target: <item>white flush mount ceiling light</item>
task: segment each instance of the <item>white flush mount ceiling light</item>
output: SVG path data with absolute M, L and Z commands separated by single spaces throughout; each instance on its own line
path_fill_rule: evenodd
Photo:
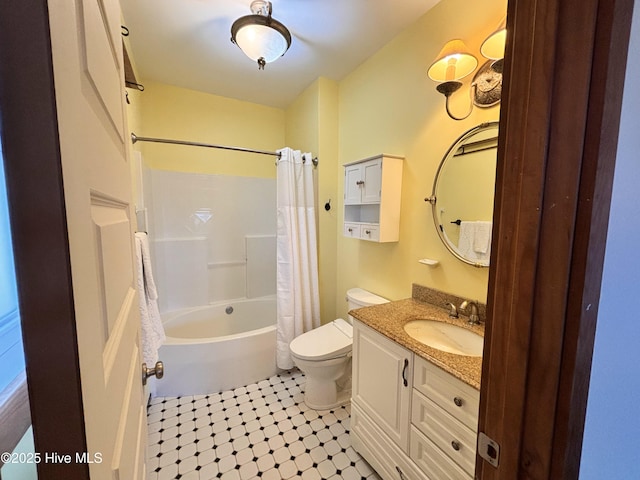
M 274 61 L 283 55 L 291 45 L 291 35 L 288 29 L 280 22 L 272 18 L 272 5 L 270 1 L 254 0 L 250 6 L 253 15 L 247 15 L 236 20 L 231 27 L 231 41 L 239 47 L 249 58 L 258 63 L 258 69 L 263 70 L 266 64 Z

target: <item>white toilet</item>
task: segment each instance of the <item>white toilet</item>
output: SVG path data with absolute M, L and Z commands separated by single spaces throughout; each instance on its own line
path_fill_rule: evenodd
M 306 405 L 315 410 L 324 410 L 333 408 L 349 401 L 351 394 L 351 385 L 352 317 L 348 316 L 349 322 L 340 318 L 296 337 L 290 344 L 290 351 L 295 365 L 304 373 L 306 378 L 305 395 L 304 400 Z M 388 300 L 365 290 L 358 288 L 351 288 L 347 293 L 348 310 L 385 303 L 389 301 Z

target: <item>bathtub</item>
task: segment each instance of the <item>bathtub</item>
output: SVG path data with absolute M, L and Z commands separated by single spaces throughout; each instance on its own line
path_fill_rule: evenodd
M 257 382 L 276 374 L 276 301 L 274 296 L 254 299 L 240 300 L 180 310 L 161 315 L 167 338 L 159 351 L 159 357 L 164 363 L 164 378 L 155 382 L 155 396 L 168 396 L 201 395 L 235 388 Z

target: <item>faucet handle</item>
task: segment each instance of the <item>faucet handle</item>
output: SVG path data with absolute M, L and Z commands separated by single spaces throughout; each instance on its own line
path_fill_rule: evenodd
M 446 305 L 450 308 L 449 315 L 450 318 L 459 318 L 459 316 L 457 308 L 453 303 L 449 302 L 447 302 Z
M 470 307 L 469 319 L 468 323 L 472 325 L 479 325 L 480 323 L 479 309 L 477 303 L 477 302 L 465 300 L 460 306 L 460 309 L 464 311 L 469 307 Z

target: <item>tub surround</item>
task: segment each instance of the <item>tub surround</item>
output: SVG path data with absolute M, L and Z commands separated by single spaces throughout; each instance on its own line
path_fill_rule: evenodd
M 471 357 L 447 353 L 430 347 L 410 337 L 403 329 L 404 324 L 417 318 L 432 319 L 464 327 L 484 337 L 484 323 L 477 325 L 471 325 L 467 324 L 468 317 L 461 313 L 459 318 L 450 318 L 445 307 L 448 301 L 458 305 L 462 302 L 462 298 L 454 296 L 414 284 L 412 298 L 395 301 L 384 304 L 361 308 L 348 312 L 355 318 L 423 358 L 431 362 L 479 391 L 481 374 L 482 357 Z M 486 316 L 486 306 L 479 304 L 480 316 L 483 323 Z

